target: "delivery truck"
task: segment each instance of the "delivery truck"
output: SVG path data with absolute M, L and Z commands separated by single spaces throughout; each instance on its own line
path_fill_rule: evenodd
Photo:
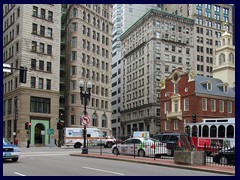
M 86 142 L 88 146 L 99 146 L 101 145 L 107 148 L 110 148 L 116 143 L 116 139 L 114 137 L 110 136 L 104 136 L 104 133 L 99 130 L 101 129 L 95 128 L 86 128 L 87 132 Z M 80 148 L 83 146 L 84 142 L 83 132 L 83 128 L 64 128 L 64 142 L 65 146 L 72 146 L 75 148 Z

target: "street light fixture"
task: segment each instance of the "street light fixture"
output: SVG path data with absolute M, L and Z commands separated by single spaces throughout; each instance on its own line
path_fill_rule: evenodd
M 84 115 L 87 115 L 86 107 L 87 105 L 87 100 L 91 101 L 90 100 L 91 94 L 92 85 L 92 82 L 90 81 L 89 80 L 87 84 L 88 94 L 87 91 L 83 92 L 84 84 L 85 84 L 83 80 L 80 80 L 79 82 L 80 92 L 80 96 L 82 103 L 83 101 L 84 107 Z M 88 154 L 88 149 L 86 147 L 86 133 L 87 135 L 86 129 L 86 125 L 84 125 L 83 134 L 84 139 L 84 143 L 82 151 L 82 154 Z

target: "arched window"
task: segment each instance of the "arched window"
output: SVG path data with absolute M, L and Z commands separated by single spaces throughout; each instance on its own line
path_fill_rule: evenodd
M 103 21 L 102 26 L 102 30 L 105 31 L 105 23 Z
M 230 124 L 227 128 L 227 138 L 234 138 L 234 127 L 231 125 Z
M 73 17 L 78 17 L 78 12 L 77 8 L 74 8 L 73 11 Z
M 83 11 L 83 20 L 86 20 L 86 13 L 87 12 Z
M 221 124 L 218 128 L 218 137 L 225 137 L 225 127 L 222 125 Z
M 209 137 L 209 127 L 205 125 L 204 127 L 203 125 L 203 136 L 201 137 Z
M 105 114 L 102 116 L 102 127 L 107 127 L 107 118 Z
M 233 63 L 234 65 L 234 55 L 235 54 L 231 53 L 229 55 L 229 62 Z
M 93 25 L 96 26 L 96 19 L 97 18 L 93 17 Z
M 220 65 L 225 62 L 225 54 L 221 53 L 219 57 L 219 65 Z
M 89 24 L 91 19 L 90 18 L 90 14 L 87 14 L 87 21 Z
M 217 137 L 217 129 L 215 125 L 212 125 L 210 128 L 210 137 Z
M 221 45 L 225 45 L 225 39 L 223 39 L 223 44 Z
M 108 34 L 109 30 L 109 27 L 107 23 L 106 27 L 106 31 Z
M 97 23 L 97 27 L 100 28 L 100 22 L 98 18 Z
M 98 124 L 98 120 L 97 115 L 95 112 L 92 116 L 92 126 L 96 126 L 97 128 Z

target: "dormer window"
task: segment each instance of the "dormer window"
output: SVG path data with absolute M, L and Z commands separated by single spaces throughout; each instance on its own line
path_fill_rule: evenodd
M 213 83 L 209 82 L 207 84 L 207 90 L 211 91 L 212 89 L 212 84 Z
M 221 83 L 217 85 L 219 88 L 221 90 L 226 93 L 228 92 L 228 83 Z
M 204 86 L 202 87 L 204 87 L 208 90 L 211 91 L 212 89 L 212 82 L 210 81 L 205 81 L 200 83 Z

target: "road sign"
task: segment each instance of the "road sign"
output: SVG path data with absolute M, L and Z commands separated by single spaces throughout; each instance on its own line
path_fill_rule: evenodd
M 82 117 L 82 124 L 85 125 L 89 125 L 90 123 L 90 117 L 86 115 Z
M 47 131 L 48 135 L 53 135 L 54 133 L 54 129 L 48 129 Z
M 3 62 L 3 72 L 9 72 L 10 74 L 11 70 L 11 65 L 7 64 L 4 64 Z M 4 67 L 5 67 L 5 68 L 4 69 Z

